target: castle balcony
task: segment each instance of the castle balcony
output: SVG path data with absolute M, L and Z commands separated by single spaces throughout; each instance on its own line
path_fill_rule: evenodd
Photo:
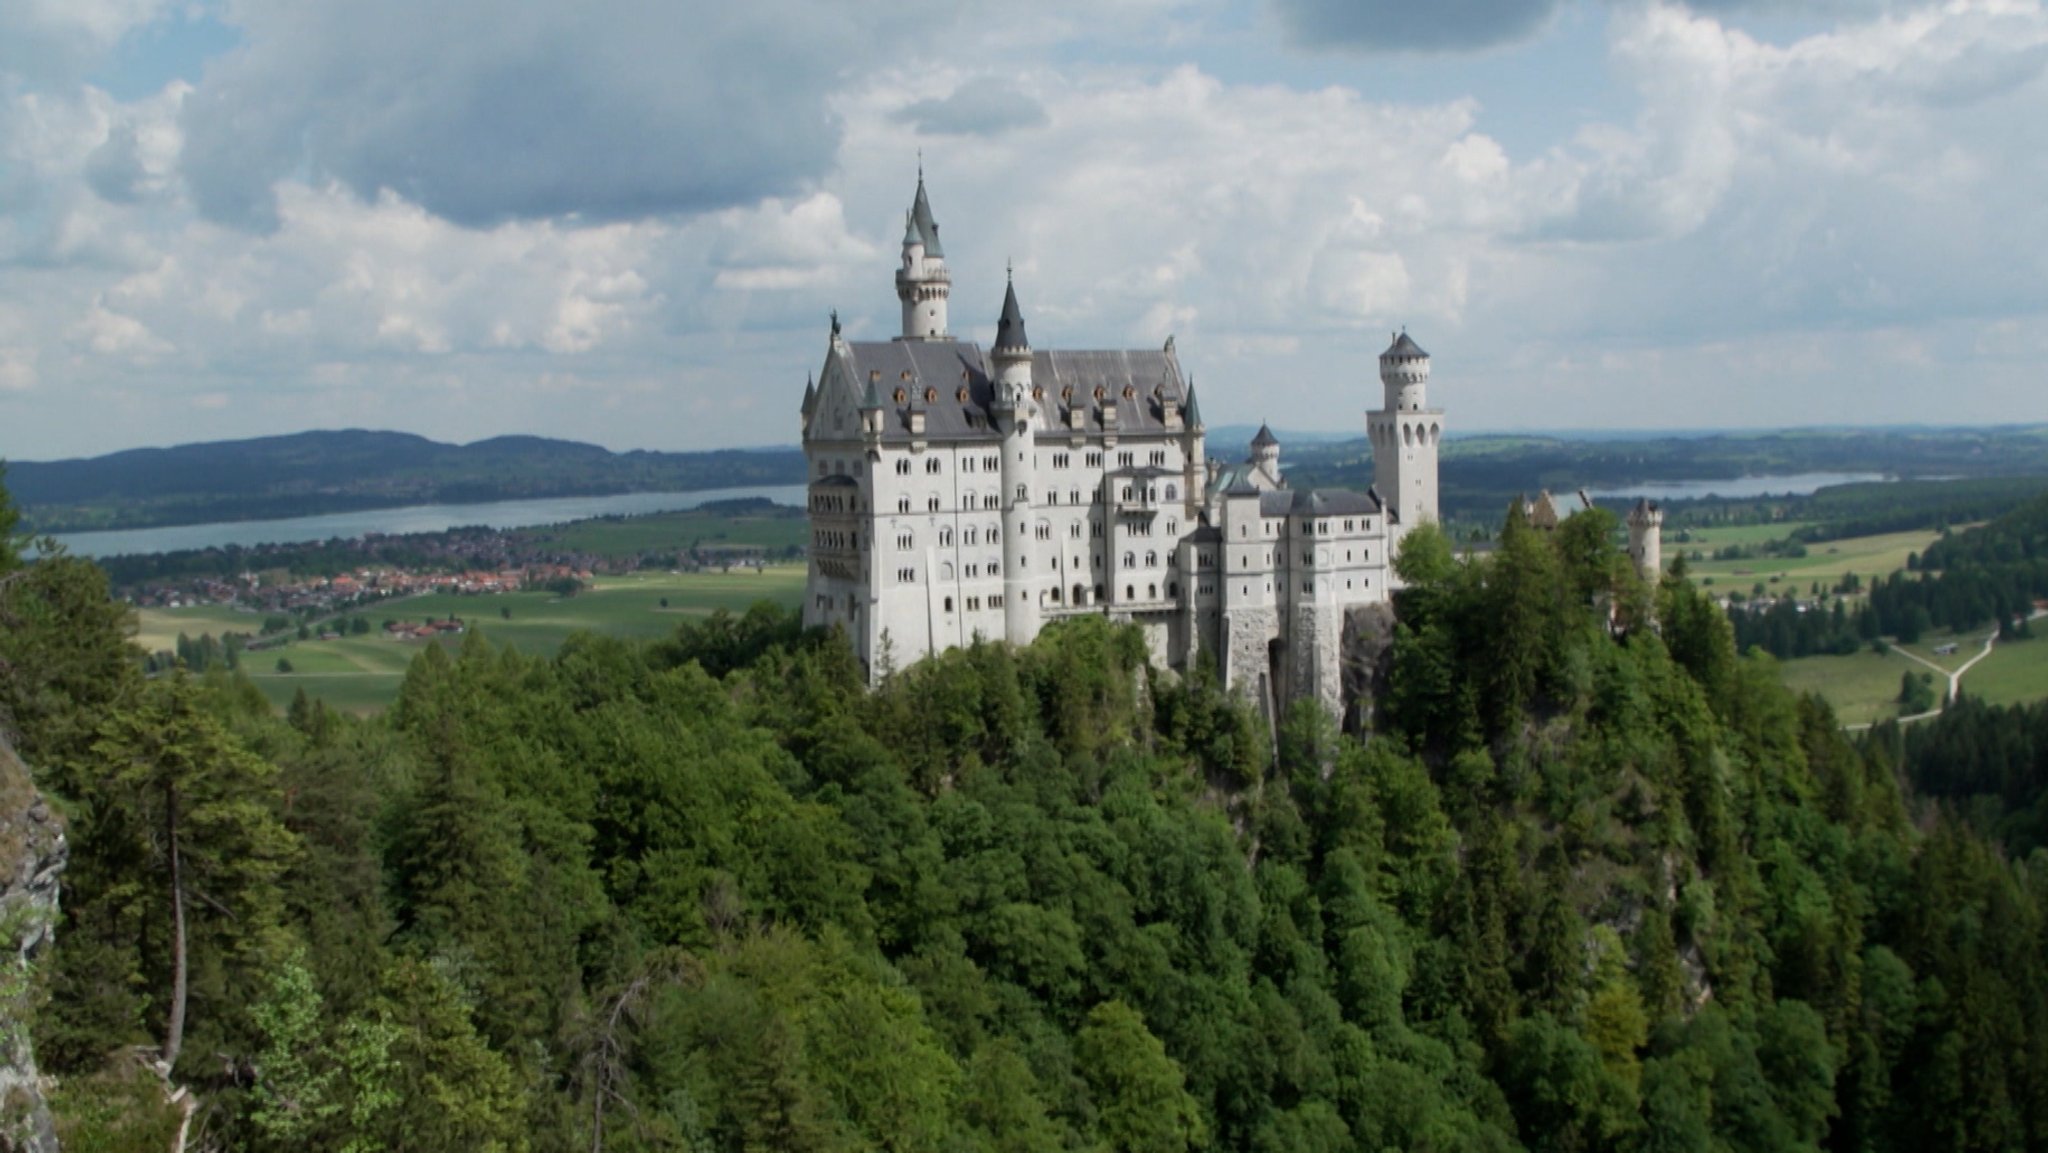
M 1104 479 L 1111 506 L 1120 515 L 1150 516 L 1176 508 L 1181 502 L 1179 475 L 1166 469 L 1144 468 L 1122 470 L 1108 474 Z

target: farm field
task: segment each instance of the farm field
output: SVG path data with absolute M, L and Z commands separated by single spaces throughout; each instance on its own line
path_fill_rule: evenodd
M 1828 541 L 1806 545 L 1809 554 L 1803 557 L 1761 557 L 1724 561 L 1689 558 L 1695 548 L 1711 558 L 1713 549 L 1733 543 L 1759 543 L 1729 539 L 1666 547 L 1667 559 L 1680 549 L 1687 553 L 1690 572 L 1698 583 L 1746 592 L 1754 584 L 1794 583 L 1803 587 L 1817 580 L 1826 588 L 1853 571 L 1864 578 L 1865 583 L 1905 567 L 1908 554 L 1923 551 L 1941 535 L 1933 531 L 1914 531 Z M 1792 526 L 1777 525 L 1759 540 L 1783 537 Z M 1717 533 L 1739 530 L 1711 530 Z
M 1866 724 L 1898 716 L 1898 699 L 1903 673 L 1928 670 L 1901 657 L 1876 653 L 1866 649 L 1846 656 L 1817 656 L 1779 662 L 1783 682 L 1796 693 L 1816 692 L 1831 703 L 1839 721 L 1845 724 Z M 1975 671 L 1964 679 L 1966 687 L 1973 682 Z M 1945 691 L 1945 682 L 1937 681 L 1937 691 Z
M 542 591 L 487 596 L 427 595 L 373 606 L 363 612 L 377 628 L 371 634 L 326 641 L 295 641 L 243 657 L 244 673 L 281 709 L 301 689 L 339 709 L 359 713 L 374 712 L 390 702 L 413 658 L 428 644 L 460 645 L 461 637 L 445 636 L 436 641 L 387 639 L 380 627 L 385 620 L 420 621 L 456 617 L 495 645 L 507 645 L 532 654 L 551 654 L 571 635 L 584 631 L 647 640 L 667 635 L 682 621 L 705 617 L 720 609 L 739 614 L 763 599 L 794 608 L 800 601 L 805 570 L 797 565 L 723 573 L 645 573 L 598 580 L 590 590 L 566 600 Z M 261 619 L 221 608 L 142 611 L 138 637 L 160 641 L 153 648 L 170 648 L 180 630 L 191 635 L 220 630 L 224 622 L 238 631 L 254 631 Z M 278 660 L 289 661 L 290 673 L 277 672 Z
M 1965 674 L 1962 680 L 1963 691 L 1992 704 L 2006 705 L 2048 698 L 2048 639 L 2038 637 L 2028 640 L 1999 642 L 1991 654 Z M 2043 622 L 2035 621 L 2037 631 Z
M 755 515 L 693 510 L 619 518 L 600 518 L 547 528 L 521 530 L 519 535 L 534 542 L 544 542 L 568 550 L 610 556 L 626 556 L 691 549 L 743 548 L 768 550 L 771 554 L 802 546 L 808 538 L 808 522 L 800 510 L 785 510 L 782 514 Z

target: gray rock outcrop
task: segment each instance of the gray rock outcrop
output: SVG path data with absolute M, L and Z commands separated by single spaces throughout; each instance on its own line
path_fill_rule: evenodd
M 38 793 L 28 770 L 5 740 L 0 737 L 0 1153 L 57 1153 L 58 1144 L 44 1099 L 29 1032 L 29 968 L 52 940 L 59 913 L 59 877 L 68 859 L 63 823 Z

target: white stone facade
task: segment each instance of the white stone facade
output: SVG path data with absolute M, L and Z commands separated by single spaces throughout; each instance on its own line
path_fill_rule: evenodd
M 1209 653 L 1226 685 L 1272 709 L 1302 697 L 1341 710 L 1340 642 L 1345 609 L 1389 598 L 1391 549 L 1403 525 L 1436 518 L 1436 460 L 1444 413 L 1423 402 L 1429 360 L 1404 333 L 1380 360 L 1387 408 L 1369 415 L 1380 487 L 1365 492 L 1290 490 L 1281 477 L 1278 442 L 1263 428 L 1244 463 L 1220 467 L 1208 461 L 1201 416 L 1171 339 L 1159 350 L 1055 352 L 1030 347 L 1013 286 L 1006 294 L 994 348 L 954 339 L 945 332 L 949 273 L 936 258 L 937 234 L 921 176 L 895 283 L 905 311 L 902 334 L 886 343 L 849 341 L 834 322 L 822 371 L 801 407 L 812 532 L 804 623 L 843 628 L 871 676 L 980 637 L 1027 644 L 1045 624 L 1078 614 L 1102 614 L 1141 626 L 1157 659 L 1178 669 Z

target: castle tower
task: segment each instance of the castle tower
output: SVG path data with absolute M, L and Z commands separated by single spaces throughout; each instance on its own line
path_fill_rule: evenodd
M 1442 409 L 1428 407 L 1426 393 L 1430 370 L 1429 355 L 1403 331 L 1379 357 L 1380 376 L 1384 387 L 1383 408 L 1368 414 L 1368 431 L 1373 447 L 1375 488 L 1392 509 L 1397 523 L 1390 539 L 1422 522 L 1438 520 L 1438 454 L 1444 420 Z
M 902 340 L 935 340 L 952 339 L 948 330 L 948 301 L 950 293 L 950 275 L 945 263 L 937 225 L 932 214 L 920 165 L 918 182 L 913 205 L 907 214 L 901 265 L 895 275 L 897 294 L 902 305 Z
M 1207 469 L 1205 457 L 1205 430 L 1191 378 L 1187 390 L 1183 422 L 1183 489 L 1185 496 L 1184 513 L 1191 523 L 1199 517 L 1207 484 Z
M 1281 482 L 1280 459 L 1280 443 L 1267 424 L 1263 423 L 1251 443 L 1249 462 L 1260 469 L 1277 485 Z
M 1644 579 L 1653 582 L 1660 580 L 1662 575 L 1661 544 L 1661 527 L 1663 515 L 1660 507 L 1644 498 L 1639 500 L 1629 513 L 1626 520 L 1629 542 L 1629 556 Z
M 1004 555 L 1003 565 L 1005 633 L 1011 643 L 1026 644 L 1039 632 L 1040 615 L 1033 569 L 1035 491 L 1035 433 L 1032 420 L 1037 410 L 1032 397 L 1032 354 L 1012 281 L 1008 286 L 991 355 L 995 378 L 994 416 L 1004 435 L 1001 460 Z

